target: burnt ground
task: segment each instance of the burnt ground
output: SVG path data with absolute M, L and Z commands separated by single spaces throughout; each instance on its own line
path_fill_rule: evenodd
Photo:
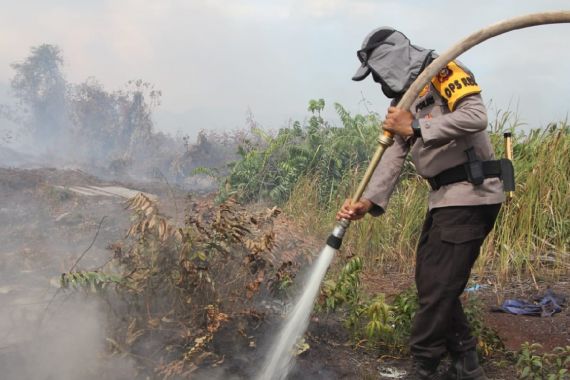
M 80 376 L 71 367 L 53 365 L 53 347 L 69 345 L 75 340 L 49 340 L 47 352 L 30 357 L 50 364 L 57 372 L 51 377 L 13 367 L 29 365 L 28 352 L 18 352 L 17 347 L 28 347 L 35 335 L 17 328 L 22 320 L 49 319 L 49 309 L 59 309 L 62 304 L 52 303 L 57 289 L 52 285 L 60 273 L 68 271 L 75 265 L 78 269 L 92 269 L 103 265 L 110 257 L 109 244 L 123 238 L 130 223 L 129 214 L 124 208 L 125 198 L 117 195 L 87 195 L 74 192 L 73 187 L 106 186 L 122 186 L 158 196 L 160 208 L 176 220 L 182 220 L 186 193 L 163 183 L 124 183 L 104 181 L 77 170 L 36 169 L 24 170 L 0 168 L 0 306 L 0 372 L 5 379 L 42 379 L 57 378 L 130 379 L 136 364 L 129 360 L 128 365 L 116 363 L 116 358 L 109 359 L 110 365 Z M 312 320 L 306 338 L 310 348 L 299 356 L 289 379 L 378 379 L 401 378 L 410 365 L 409 359 L 388 356 L 383 353 L 368 349 L 365 344 L 355 345 L 342 325 L 339 315 L 317 315 Z M 485 323 L 496 331 L 508 350 L 517 352 L 524 341 L 541 343 L 545 350 L 570 345 L 570 307 L 550 318 L 525 317 L 492 312 L 491 308 L 506 298 L 530 299 L 550 287 L 556 292 L 570 296 L 570 283 L 566 281 L 537 282 L 518 280 L 497 288 L 491 279 L 477 279 L 484 287 L 475 293 L 483 301 Z M 213 342 L 214 348 L 226 353 L 223 363 L 197 371 L 203 378 L 222 379 L 248 379 L 253 377 L 255 368 L 260 366 L 264 349 L 261 337 L 255 346 L 249 341 L 237 341 L 229 330 Z M 306 255 L 321 249 L 321 242 L 307 235 L 283 214 L 275 223 L 278 245 L 277 254 L 290 259 L 300 254 Z M 363 284 L 368 294 L 383 293 L 389 298 L 408 288 L 414 279 L 411 274 L 377 271 L 363 273 Z M 516 379 L 512 363 L 505 355 L 495 354 L 484 363 L 490 379 Z M 270 334 L 279 327 L 274 318 L 254 322 L 248 330 L 259 336 Z M 78 339 L 84 339 L 85 324 L 75 327 L 67 323 L 59 335 L 77 335 Z M 93 345 L 92 350 L 70 360 L 85 360 L 92 357 L 103 358 L 104 345 Z M 101 329 L 93 329 L 93 334 L 105 334 Z M 56 376 L 60 368 L 67 376 Z

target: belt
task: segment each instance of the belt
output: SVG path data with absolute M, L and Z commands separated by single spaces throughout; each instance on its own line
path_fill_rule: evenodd
M 465 163 L 448 169 L 431 178 L 426 178 L 433 190 L 438 190 L 440 187 L 454 183 L 468 181 L 469 179 L 467 167 L 468 163 Z M 481 161 L 483 174 L 484 178 L 498 177 L 502 177 L 501 160 Z

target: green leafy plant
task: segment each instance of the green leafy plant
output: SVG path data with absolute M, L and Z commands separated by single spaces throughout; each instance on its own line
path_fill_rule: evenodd
M 394 333 L 396 334 L 395 341 L 400 342 L 406 342 L 411 333 L 412 323 L 413 319 L 418 308 L 418 296 L 415 287 L 411 287 L 396 296 L 392 304 L 393 321 L 392 321 L 394 328 Z
M 240 159 L 231 165 L 231 171 L 226 180 L 231 192 L 235 192 L 242 200 L 251 200 L 268 199 L 281 204 L 287 201 L 301 178 L 308 175 L 313 175 L 317 177 L 319 199 L 322 204 L 330 203 L 347 173 L 357 167 L 364 165 L 373 151 L 378 131 L 378 121 L 375 115 L 366 116 L 358 115 L 353 117 L 339 104 L 333 105 L 344 126 L 334 128 L 319 115 L 325 106 L 324 99 L 310 100 L 308 109 L 312 114 L 305 125 L 295 121 L 289 128 L 282 128 L 274 135 L 257 128 L 252 128 L 252 133 L 258 137 L 257 142 L 241 145 L 238 151 Z
M 372 341 L 379 339 L 390 339 L 390 336 L 394 333 L 393 320 L 393 312 L 391 307 L 386 302 L 384 294 L 379 294 L 363 307 L 361 311 L 365 314 L 367 321 L 366 325 L 364 329 L 367 340 Z
M 530 379 L 535 380 L 543 379 L 542 373 L 543 371 L 543 359 L 541 355 L 536 354 L 536 350 L 542 346 L 536 343 L 531 344 L 527 342 L 521 346 L 521 352 L 517 361 L 517 366 L 520 370 L 519 374 L 521 379 Z
M 358 257 L 354 257 L 349 260 L 341 270 L 337 280 L 335 281 L 331 279 L 326 280 L 323 285 L 324 304 L 327 311 L 334 311 L 342 305 L 347 305 L 351 309 L 357 308 L 360 302 L 360 293 L 359 289 L 360 283 L 360 273 L 362 272 L 363 264 L 362 258 Z
M 369 347 L 380 347 L 388 352 L 395 353 L 401 353 L 407 351 L 407 344 L 411 329 L 412 321 L 418 306 L 417 297 L 417 293 L 414 288 L 410 288 L 396 296 L 392 303 L 388 302 L 384 294 L 379 294 L 371 298 L 367 298 L 362 295 L 358 296 L 359 303 L 349 306 L 346 313 L 345 322 L 345 326 L 352 332 L 355 339 L 358 340 L 364 339 Z
M 570 374 L 569 370 L 570 366 L 570 346 L 554 348 L 552 352 L 539 354 L 539 352 L 542 348 L 541 344 L 525 342 L 522 346 L 517 361 L 516 366 L 518 373 L 520 379 L 537 380 L 564 380 L 569 378 Z
M 369 346 L 381 347 L 389 352 L 398 353 L 406 352 L 414 317 L 419 305 L 416 287 L 411 287 L 398 294 L 391 303 L 388 303 L 384 295 L 380 294 L 370 298 L 363 295 L 360 286 L 361 260 L 352 259 L 344 266 L 339 275 L 337 281 L 327 280 L 323 289 L 325 309 L 330 312 L 342 308 L 344 312 L 344 324 L 352 333 L 356 340 L 365 339 Z M 494 330 L 484 324 L 482 302 L 476 297 L 468 297 L 464 306 L 465 313 L 470 324 L 472 334 L 478 338 L 479 349 L 485 356 L 504 349 L 504 345 Z
M 202 175 L 211 177 L 217 180 L 220 177 L 219 170 L 215 168 L 199 167 L 195 167 L 197 168 L 192 169 L 189 176 L 193 176 Z
M 359 257 L 352 257 L 341 270 L 336 281 L 331 279 L 326 280 L 323 287 L 324 308 L 329 312 L 342 308 L 344 312 L 344 324 L 352 333 L 357 340 L 365 339 L 370 346 L 378 345 L 387 346 L 392 351 L 401 351 L 405 344 L 405 340 L 409 334 L 411 319 L 417 307 L 413 303 L 418 299 L 410 293 L 404 293 L 397 298 L 396 306 L 391 306 L 386 300 L 384 294 L 379 294 L 371 298 L 364 297 L 360 288 L 361 281 L 360 277 L 363 267 L 363 260 Z M 403 331 L 399 328 L 407 324 L 407 330 Z
M 123 278 L 121 276 L 117 275 L 94 271 L 75 271 L 61 274 L 60 279 L 60 284 L 61 288 L 70 289 L 68 288 L 79 289 L 88 289 L 95 292 L 100 291 L 106 288 L 110 285 L 119 284 L 123 283 Z

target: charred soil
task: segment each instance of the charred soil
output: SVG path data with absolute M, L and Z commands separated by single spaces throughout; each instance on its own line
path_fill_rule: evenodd
M 295 291 L 295 284 L 321 247 L 321 241 L 309 236 L 291 220 L 270 205 L 259 204 L 245 207 L 237 204 L 216 205 L 212 196 L 188 198 L 185 192 L 164 183 L 139 184 L 102 181 L 81 171 L 46 169 L 25 170 L 0 168 L 0 256 L 0 303 L 4 306 L 0 312 L 0 366 L 9 379 L 39 379 L 46 375 L 64 379 L 80 378 L 91 379 L 151 378 L 252 379 L 261 364 L 271 337 L 275 335 Z M 147 222 L 160 228 L 160 217 L 172 225 L 201 228 L 221 245 L 208 249 L 230 251 L 239 256 L 221 256 L 207 261 L 209 279 L 219 285 L 214 293 L 205 279 L 203 292 L 193 293 L 187 288 L 199 278 L 204 279 L 207 271 L 198 255 L 186 262 L 177 256 L 169 268 L 177 268 L 174 287 L 157 287 L 157 293 L 106 290 L 92 339 L 99 342 L 80 368 L 57 364 L 40 368 L 42 376 L 27 369 L 32 361 L 46 358 L 30 348 L 30 342 L 42 334 L 77 289 L 59 289 L 62 273 L 97 272 L 114 260 L 131 263 L 141 251 L 140 229 L 136 240 L 125 240 L 133 224 Z M 370 348 L 365 341 L 356 342 L 345 327 L 340 314 L 319 312 L 313 315 L 303 348 L 299 352 L 289 379 L 369 379 L 402 378 L 411 365 L 409 359 Z M 530 299 L 550 287 L 557 293 L 570 295 L 570 283 L 561 281 L 526 282 L 521 280 L 500 287 L 490 279 L 475 279 L 482 287 L 474 293 L 482 300 L 485 324 L 494 329 L 508 351 L 517 352 L 524 341 L 540 343 L 546 352 L 557 346 L 570 346 L 570 313 L 568 308 L 550 318 L 516 316 L 490 311 L 507 298 Z M 385 293 L 388 301 L 412 285 L 413 275 L 376 268 L 362 273 L 363 290 L 368 294 Z M 512 354 L 496 353 L 485 360 L 485 367 L 491 379 L 512 379 L 516 377 Z M 145 193 L 152 207 L 160 207 L 162 214 L 143 213 L 143 219 L 136 219 L 126 202 L 129 191 Z M 69 345 L 67 353 L 77 351 L 72 342 L 59 340 L 67 332 L 56 329 L 43 344 L 48 352 L 55 346 Z M 130 279 L 149 289 L 154 278 L 133 268 Z M 205 249 L 206 239 L 192 236 L 194 247 Z M 233 224 L 234 220 L 249 228 L 247 233 Z M 176 299 L 164 289 L 189 297 Z M 177 229 L 172 229 L 170 238 L 176 239 Z M 186 306 L 170 302 L 188 302 Z M 156 299 L 169 301 L 167 306 Z

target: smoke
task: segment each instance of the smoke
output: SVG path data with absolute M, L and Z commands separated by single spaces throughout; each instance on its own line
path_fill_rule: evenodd
M 108 255 L 104 245 L 122 235 L 121 225 L 128 223 L 128 217 L 121 214 L 120 202 L 111 198 L 86 202 L 55 186 L 59 183 L 84 181 L 89 177 L 76 172 L 47 170 L 9 170 L 0 168 L 0 269 L 0 378 L 7 380 L 133 379 L 134 367 L 129 359 L 110 356 L 107 338 L 112 327 L 107 305 L 96 295 L 84 291 L 58 289 L 59 274 L 68 271 L 80 254 L 92 241 L 102 215 L 109 214 L 92 248 L 78 264 L 79 268 L 89 268 L 101 265 Z
M 105 315 L 99 303 L 95 300 L 87 300 L 81 295 L 75 294 L 70 296 L 61 297 L 51 310 L 46 310 L 45 304 L 29 305 L 21 303 L 22 298 L 11 297 L 3 302 L 5 309 L 0 315 L 0 329 L 3 333 L 5 345 L 0 356 L 0 368 L 2 368 L 2 378 L 8 380 L 26 379 L 35 380 L 59 379 L 64 380 L 89 379 L 130 379 L 134 377 L 132 364 L 126 359 L 105 358 L 105 338 L 106 334 Z
M 160 92 L 144 81 L 132 81 L 123 90 L 107 91 L 94 78 L 77 85 L 67 82 L 63 70 L 63 55 L 56 46 L 41 45 L 31 49 L 29 57 L 13 66 L 15 73 L 11 86 L 16 101 L 14 106 L 0 107 L 1 129 L 0 160 L 0 378 L 10 380 L 132 379 L 140 375 L 139 369 L 125 352 L 140 352 L 142 356 L 163 352 L 171 336 L 152 336 L 133 343 L 133 350 L 123 350 L 121 339 L 128 335 L 127 327 L 131 321 L 122 318 L 125 305 L 112 294 L 92 294 L 82 289 L 58 289 L 60 276 L 74 267 L 82 251 L 89 246 L 88 252 L 75 269 L 90 271 L 105 265 L 111 254 L 106 245 L 122 239 L 131 222 L 121 199 L 110 197 L 81 197 L 68 189 L 78 186 L 102 185 L 102 178 L 140 183 L 167 182 L 208 191 L 217 187 L 213 180 L 193 176 L 192 171 L 198 167 L 221 167 L 236 156 L 237 144 L 245 138 L 241 133 L 200 133 L 194 144 L 184 135 L 175 138 L 154 131 L 152 112 L 159 105 Z M 233 377 L 218 367 L 200 375 L 203 379 Z M 99 232 L 97 225 L 106 216 Z M 145 369 L 157 367 L 158 362 Z
M 107 313 L 101 301 L 94 296 L 73 291 L 59 291 L 44 282 L 47 278 L 37 274 L 33 276 L 27 275 L 25 271 L 19 271 L 20 275 L 17 279 L 2 270 L 0 276 L 3 280 L 0 285 L 0 302 L 2 306 L 0 310 L 0 365 L 3 380 L 36 380 L 59 379 L 64 380 L 87 379 L 133 379 L 133 367 L 128 359 L 108 357 L 106 337 L 108 336 Z
M 12 105 L 0 104 L 0 158 L 7 157 L 0 162 L 5 166 L 38 167 L 44 166 L 80 168 L 100 177 L 111 179 L 130 179 L 171 182 L 184 186 L 188 189 L 197 187 L 203 190 L 213 190 L 216 186 L 211 178 L 203 176 L 197 180 L 193 174 L 194 169 L 201 167 L 223 169 L 227 162 L 236 158 L 237 146 L 245 139 L 242 133 L 199 133 L 194 144 L 189 141 L 189 135 L 180 134 L 175 137 L 155 131 L 153 113 L 160 104 L 162 93 L 151 84 L 142 80 L 129 80 L 123 88 L 116 90 L 107 90 L 93 77 L 79 83 L 72 83 L 66 80 L 63 52 L 56 46 L 44 44 L 31 48 L 28 57 L 11 65 L 14 75 L 11 81 Z M 202 126 L 183 125 L 184 129 L 200 130 Z
M 197 374 L 196 380 L 242 380 L 243 377 L 232 375 L 228 370 L 221 368 L 217 368 L 209 370 L 202 371 L 198 376 Z
M 83 249 L 89 246 L 87 254 L 75 269 L 90 271 L 103 267 L 110 255 L 106 245 L 122 239 L 131 222 L 120 199 L 100 197 L 88 199 L 71 192 L 71 188 L 103 185 L 101 178 L 133 182 L 156 189 L 164 187 L 151 182 L 174 183 L 188 189 L 212 190 L 217 187 L 211 176 L 223 177 L 227 163 L 236 158 L 237 147 L 245 142 L 247 146 L 259 143 L 261 138 L 242 131 L 223 133 L 200 132 L 194 144 L 184 134 L 175 138 L 154 131 L 152 112 L 159 102 L 160 93 L 143 81 L 132 81 L 127 89 L 109 92 L 92 79 L 78 85 L 68 83 L 63 74 L 63 61 L 60 50 L 47 44 L 31 49 L 31 57 L 13 66 L 16 71 L 12 86 L 20 108 L 3 108 L 0 118 L 9 119 L 18 132 L 19 141 L 4 139 L 0 147 L 0 378 L 5 379 L 131 379 L 141 375 L 138 370 L 151 372 L 160 369 L 163 361 L 188 348 L 184 345 L 173 346 L 183 332 L 193 339 L 202 333 L 189 326 L 187 333 L 178 326 L 167 329 L 150 329 L 148 322 L 169 325 L 168 302 L 158 296 L 151 301 L 165 317 L 156 319 L 140 304 L 123 299 L 116 302 L 112 293 L 99 297 L 82 289 L 58 289 L 60 276 L 75 267 Z M 191 375 L 203 379 L 234 379 L 250 377 L 248 355 L 255 351 L 252 339 L 228 330 L 225 347 L 216 347 L 224 361 L 218 368 L 204 369 L 208 363 Z M 197 169 L 212 168 L 207 176 L 198 177 L 193 174 Z M 252 130 L 258 128 L 250 113 L 247 121 Z M 168 186 L 168 197 L 175 197 L 176 187 Z M 121 355 L 138 355 L 136 367 L 133 359 Z M 139 313 L 145 316 L 137 320 L 133 315 Z M 106 216 L 99 232 L 97 225 Z M 129 307 L 142 308 L 134 312 Z M 81 170 L 62 170 L 70 167 Z

